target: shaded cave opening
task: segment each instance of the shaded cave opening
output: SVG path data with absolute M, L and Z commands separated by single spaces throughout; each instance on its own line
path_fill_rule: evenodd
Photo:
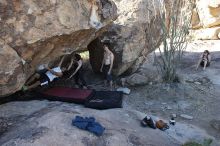
M 84 77 L 86 82 L 89 87 L 89 88 L 94 89 L 102 90 L 102 89 L 104 85 L 104 75 L 100 71 L 101 66 L 104 55 L 104 44 L 106 44 L 107 43 L 109 48 L 113 53 L 115 57 L 114 60 L 113 70 L 118 68 L 119 67 L 118 63 L 122 61 L 119 60 L 123 57 L 119 56 L 122 54 L 115 51 L 114 48 L 115 47 L 113 43 L 105 42 L 103 42 L 101 38 L 96 38 L 88 44 L 87 48 L 80 50 L 75 51 L 69 54 L 66 54 L 65 57 L 62 67 L 65 67 L 69 65 L 71 61 L 71 59 L 76 53 L 81 55 L 83 62 Z M 13 94 L 0 98 L 0 104 L 3 104 L 8 102 L 17 101 L 25 101 L 34 100 L 29 95 L 32 91 L 37 92 L 43 91 L 49 88 L 56 87 L 63 87 L 78 88 L 75 83 L 75 82 L 74 78 L 68 79 L 69 75 L 73 73 L 74 70 L 70 70 L 73 71 L 69 73 L 54 81 L 53 81 L 47 85 L 41 86 L 39 86 L 27 92 L 18 91 Z M 60 56 L 55 59 L 55 60 L 48 63 L 51 68 L 56 67 L 62 56 Z M 113 74 L 113 79 L 115 83 L 119 81 L 117 80 L 122 77 Z
M 83 65 L 84 77 L 88 86 L 99 84 L 103 84 L 103 76 L 101 72 L 100 71 L 102 61 L 104 52 L 103 45 L 100 41 L 94 40 L 89 44 L 87 48 L 80 50 L 75 51 L 69 54 L 64 54 L 65 57 L 61 67 L 67 67 L 70 63 L 75 54 L 80 54 L 80 57 L 81 55 L 83 61 Z M 70 75 L 74 72 L 75 68 L 73 64 L 70 72 L 66 73 L 64 73 L 62 77 L 58 78 L 51 82 L 47 85 L 39 86 L 26 92 L 24 92 L 20 90 L 14 93 L 0 98 L 0 104 L 2 104 L 15 101 L 26 101 L 33 100 L 31 96 L 29 96 L 31 92 L 40 92 L 53 87 L 63 87 L 78 88 L 75 83 L 74 76 L 70 79 L 68 79 Z M 35 68 L 35 72 L 42 70 L 38 67 L 43 65 L 47 65 L 51 68 L 53 68 L 57 66 L 63 56 L 60 56 L 51 61 L 46 64 L 42 64 L 37 67 Z M 34 73 L 27 78 L 27 80 L 31 77 L 32 77 Z

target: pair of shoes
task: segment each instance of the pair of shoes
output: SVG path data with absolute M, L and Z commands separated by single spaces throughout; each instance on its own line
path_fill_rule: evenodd
M 172 117 L 169 122 L 171 126 L 172 125 L 175 125 L 176 122 L 174 118 Z
M 150 117 L 146 116 L 141 122 L 141 124 L 143 127 L 147 127 L 148 126 L 154 129 L 156 129 L 156 126 L 154 120 Z
M 147 125 L 147 121 L 151 118 L 147 116 L 145 118 L 141 120 L 141 124 L 143 127 L 147 127 L 148 123 Z

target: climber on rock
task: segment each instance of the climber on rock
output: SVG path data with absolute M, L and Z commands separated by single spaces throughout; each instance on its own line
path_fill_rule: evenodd
M 42 86 L 47 84 L 51 82 L 55 79 L 63 76 L 63 72 L 64 72 L 70 69 L 72 64 L 70 64 L 68 68 L 62 67 L 61 66 L 65 57 L 66 56 L 63 56 L 57 67 L 51 68 L 47 66 L 44 66 L 44 71 L 46 68 L 46 72 L 41 72 L 41 71 L 37 73 L 36 73 L 32 76 L 31 77 L 25 84 L 22 88 L 23 91 L 25 91 L 36 87 L 40 85 Z

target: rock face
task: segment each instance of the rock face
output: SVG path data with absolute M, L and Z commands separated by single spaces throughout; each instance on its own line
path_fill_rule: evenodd
M 147 84 L 149 80 L 148 79 L 148 78 L 143 75 L 135 73 L 133 74 L 129 77 L 126 79 L 126 82 L 131 86 L 143 85 Z
M 23 83 L 24 83 L 25 78 L 24 77 L 22 65 L 21 59 L 18 55 L 16 51 L 8 45 L 2 40 L 0 38 L 0 62 L 1 66 L 0 73 L 0 95 L 4 94 L 5 93 L 9 93 L 12 91 L 18 90 L 20 85 Z M 17 75 L 12 75 L 15 74 Z
M 72 146 L 72 145 L 83 146 L 89 145 L 94 146 L 98 145 L 103 146 L 114 146 L 118 145 L 122 146 L 137 145 L 149 145 L 156 146 L 160 145 L 167 146 L 173 146 L 180 145 L 180 143 L 174 139 L 170 140 L 166 134 L 166 133 L 153 129 L 141 127 L 139 122 L 145 115 L 139 112 L 124 109 L 96 110 L 84 108 L 76 105 L 57 102 L 36 102 L 22 102 L 19 106 L 19 102 L 12 103 L 0 109 L 1 113 L 6 113 L 1 115 L 3 119 L 0 119 L 0 126 L 5 127 L 5 130 L 0 133 L 0 145 L 5 146 L 10 145 L 24 145 L 39 146 L 43 145 Z M 86 117 L 93 116 L 105 129 L 104 134 L 98 137 L 87 131 L 79 129 L 71 124 L 76 115 Z M 153 138 L 156 136 L 160 136 L 160 140 Z M 146 135 L 146 132 L 152 133 Z M 7 124 L 11 122 L 11 125 Z
M 192 35 L 194 39 L 199 40 L 216 40 L 220 39 L 220 27 L 214 27 L 212 28 L 200 29 L 194 30 L 191 32 L 191 36 Z
M 194 30 L 192 35 L 195 36 L 195 39 L 200 39 L 213 40 L 220 39 L 219 29 L 220 27 L 220 1 L 218 0 L 213 0 L 209 1 L 205 0 L 196 0 L 195 5 L 196 3 L 196 7 L 193 12 L 192 21 L 192 28 L 195 29 L 200 29 L 198 30 Z
M 101 36 L 95 40 L 89 45 L 89 49 L 91 53 L 90 59 L 94 70 L 98 72 L 100 67 L 103 54 L 104 53 L 100 51 L 103 47 L 101 42 L 109 42 L 109 48 L 113 51 L 115 55 L 114 72 L 116 75 L 120 75 L 129 69 L 134 70 L 136 69 L 144 58 L 144 56 L 153 50 L 159 44 L 160 34 L 160 26 L 157 22 L 156 16 L 158 16 L 161 9 L 161 4 L 159 0 L 148 1 L 146 0 L 114 0 L 118 8 L 119 12 L 119 17 L 109 29 Z
M 154 54 L 152 53 L 148 55 L 144 64 L 140 66 L 139 71 L 135 73 L 130 76 L 129 75 L 126 79 L 126 82 L 131 86 L 143 85 L 147 84 L 158 83 L 162 82 L 162 76 L 159 74 L 158 73 L 157 67 L 156 67 L 152 64 L 154 64 Z
M 38 65 L 43 63 L 47 63 L 56 59 L 64 54 L 73 52 L 77 50 L 81 50 L 86 48 L 88 44 L 105 30 L 107 25 L 117 18 L 117 14 L 116 6 L 111 0 L 87 0 L 83 1 L 61 0 L 30 1 L 28 0 L 12 1 L 0 0 L 0 58 L 1 67 L 0 72 L 0 96 L 12 93 L 21 88 L 25 81 Z
M 220 131 L 220 120 L 214 120 L 210 121 L 211 126 L 218 131 Z
M 12 102 L 0 107 L 1 116 L 0 121 L 0 144 L 2 146 L 11 146 L 15 145 L 24 146 L 63 146 L 61 145 L 70 146 L 74 145 L 79 146 L 126 146 L 179 146 L 192 139 L 195 139 L 202 142 L 205 138 L 209 138 L 213 139 L 213 146 L 219 146 L 215 138 L 209 135 L 204 131 L 195 126 L 179 122 L 174 126 L 170 126 L 170 129 L 165 132 L 141 126 L 140 121 L 147 115 L 132 109 L 120 109 L 98 110 L 90 109 L 74 104 L 70 104 L 59 102 L 37 101 L 30 101 L 28 102 Z M 79 129 L 72 125 L 72 120 L 77 116 L 88 117 L 93 116 L 105 129 L 103 135 L 98 137 L 87 131 Z
M 207 1 L 205 0 L 200 0 L 198 1 L 197 2 L 197 6 L 198 12 L 200 19 L 201 22 L 203 27 L 206 28 L 215 26 L 219 26 L 220 24 L 220 1 L 218 0 Z

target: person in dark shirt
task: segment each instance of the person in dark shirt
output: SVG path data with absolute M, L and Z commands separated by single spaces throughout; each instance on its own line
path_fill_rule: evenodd
M 207 66 L 208 67 L 210 64 L 211 60 L 211 56 L 209 51 L 207 50 L 205 50 L 202 55 L 201 55 L 197 65 L 196 70 L 198 69 L 199 65 L 203 67 L 203 70 L 205 70 Z
M 84 77 L 83 62 L 81 56 L 79 54 L 75 54 L 74 56 L 75 64 L 74 62 L 75 71 L 70 75 L 69 79 L 73 77 L 74 75 L 74 79 L 76 84 L 77 85 L 84 88 L 85 89 L 87 89 L 87 85 L 85 80 Z M 79 85 L 79 80 L 81 81 L 82 85 L 80 83 Z

